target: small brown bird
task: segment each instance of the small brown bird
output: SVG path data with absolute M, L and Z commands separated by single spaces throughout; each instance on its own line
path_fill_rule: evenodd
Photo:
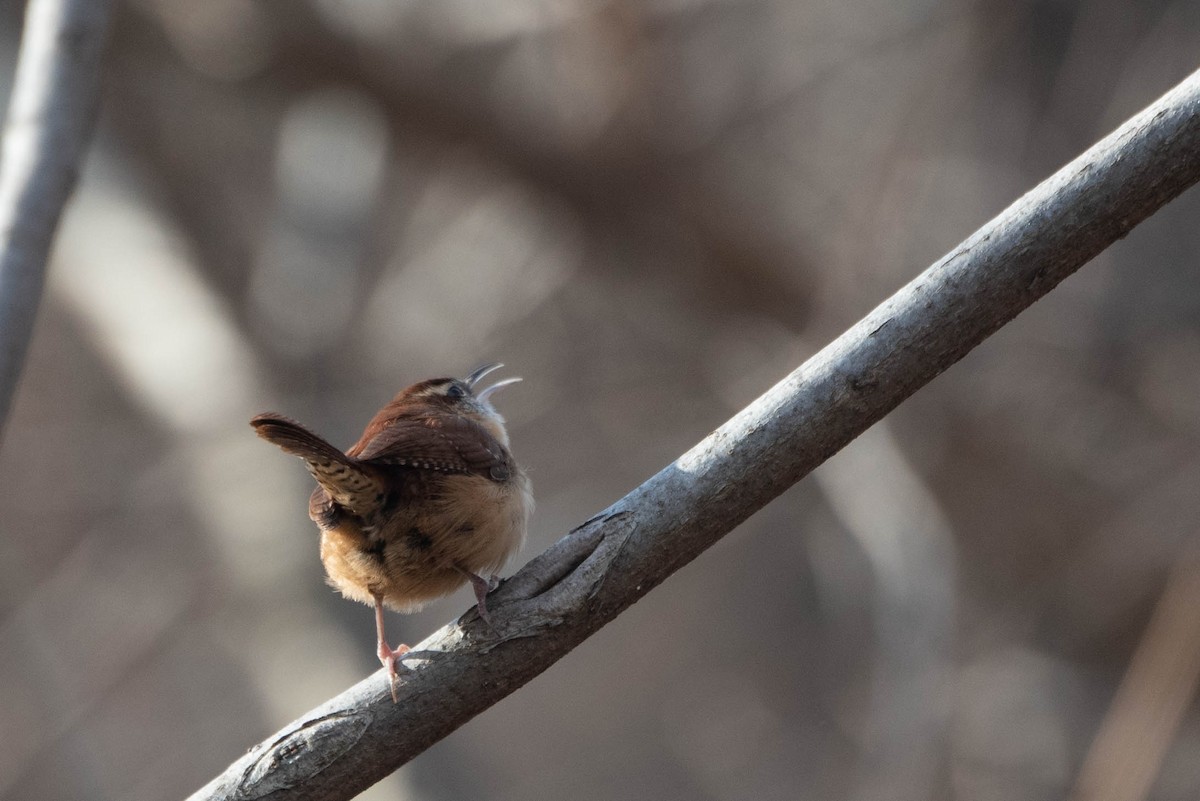
M 396 661 L 410 649 L 406 644 L 391 649 L 384 634 L 383 607 L 402 612 L 416 611 L 430 600 L 449 594 L 470 580 L 480 616 L 491 626 L 485 598 L 495 582 L 494 572 L 522 546 L 533 502 L 528 479 L 512 457 L 504 421 L 488 400 L 496 390 L 521 380 L 510 377 L 476 393 L 477 382 L 502 364 L 488 364 L 477 369 L 464 379 L 440 378 L 423 381 L 400 392 L 373 417 L 359 440 L 344 453 L 299 424 L 274 413 L 259 414 L 250 421 L 259 436 L 302 459 L 318 485 L 310 497 L 309 516 L 321 530 L 320 555 L 330 583 L 346 597 L 375 607 L 379 658 L 388 671 L 394 701 L 396 697 Z

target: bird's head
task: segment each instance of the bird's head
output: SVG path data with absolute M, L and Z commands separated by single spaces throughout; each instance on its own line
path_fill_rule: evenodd
M 434 378 L 417 383 L 401 391 L 388 405 L 399 416 L 422 416 L 441 413 L 450 413 L 469 417 L 485 427 L 504 445 L 508 446 L 508 438 L 503 419 L 491 403 L 491 396 L 500 389 L 521 381 L 519 377 L 506 378 L 481 389 L 478 385 L 483 378 L 504 365 L 499 363 L 490 363 L 477 368 L 464 378 Z

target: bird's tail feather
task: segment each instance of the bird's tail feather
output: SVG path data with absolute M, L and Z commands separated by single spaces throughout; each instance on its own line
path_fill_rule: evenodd
M 252 418 L 250 423 L 260 437 L 276 445 L 286 452 L 307 460 L 342 462 L 350 461 L 343 452 L 295 421 L 274 413 L 263 413 Z
M 286 452 L 303 459 L 310 473 L 337 503 L 362 516 L 368 516 L 378 504 L 382 489 L 377 474 L 295 421 L 274 413 L 263 413 L 254 417 L 250 422 L 260 437 L 276 445 Z

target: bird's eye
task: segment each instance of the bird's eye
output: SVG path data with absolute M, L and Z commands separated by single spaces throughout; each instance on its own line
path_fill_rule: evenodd
M 446 396 L 453 399 L 463 398 L 466 393 L 465 389 L 461 386 L 457 384 L 450 384 L 446 390 Z

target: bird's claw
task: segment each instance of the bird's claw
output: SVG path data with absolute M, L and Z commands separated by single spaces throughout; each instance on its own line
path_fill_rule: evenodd
M 378 648 L 378 657 L 386 670 L 393 702 L 398 704 L 398 677 L 397 664 L 403 665 L 401 658 L 411 650 L 408 645 L 402 644 L 395 649 L 388 647 L 386 643 L 380 642 Z

